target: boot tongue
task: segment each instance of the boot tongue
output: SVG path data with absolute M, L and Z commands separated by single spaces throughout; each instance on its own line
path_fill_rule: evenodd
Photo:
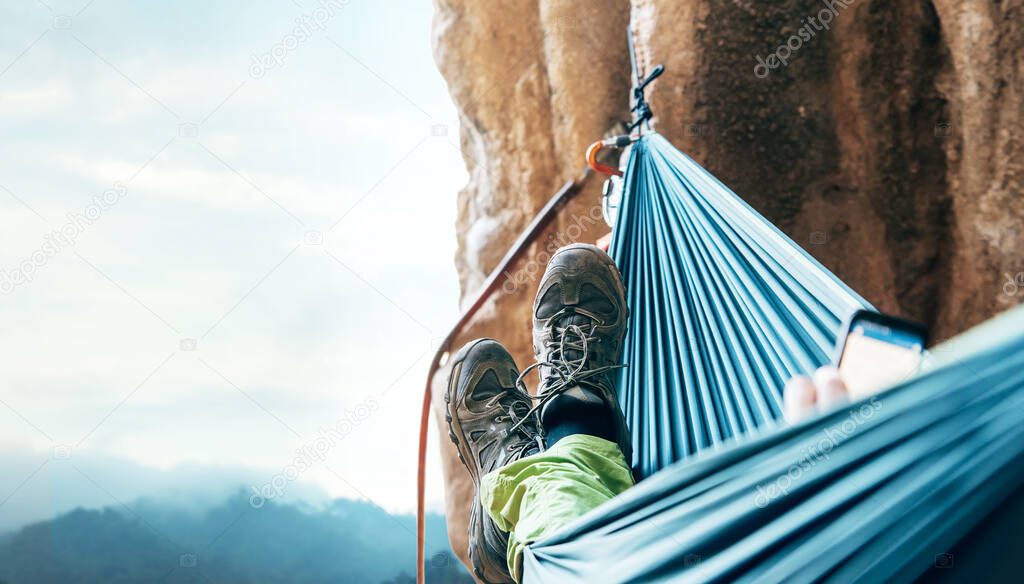
M 571 312 L 557 319 L 555 326 L 562 331 L 561 338 L 566 340 L 566 342 L 578 345 L 582 343 L 582 339 L 574 328 L 571 330 L 564 330 L 571 327 L 578 326 L 584 334 L 589 334 L 593 321 L 591 318 L 574 312 Z M 565 352 L 562 356 L 562 360 L 567 361 L 577 361 L 583 357 L 583 351 L 570 348 L 566 348 Z

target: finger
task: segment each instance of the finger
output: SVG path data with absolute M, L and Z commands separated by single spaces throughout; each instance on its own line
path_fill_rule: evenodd
M 818 369 L 813 376 L 813 382 L 817 391 L 817 403 L 819 408 L 824 411 L 838 406 L 849 401 L 849 397 L 847 388 L 838 371 L 834 366 L 825 366 Z
M 815 410 L 816 396 L 815 386 L 810 378 L 805 376 L 800 376 L 790 379 L 785 386 L 783 392 L 784 418 L 788 424 L 793 424 L 809 416 Z

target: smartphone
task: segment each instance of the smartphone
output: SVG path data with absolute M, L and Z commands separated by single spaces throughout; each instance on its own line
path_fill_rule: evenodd
M 835 360 L 841 376 L 845 382 L 852 400 L 861 399 L 909 378 L 919 370 L 929 331 L 926 326 L 915 322 L 869 310 L 858 310 L 849 317 L 840 333 Z

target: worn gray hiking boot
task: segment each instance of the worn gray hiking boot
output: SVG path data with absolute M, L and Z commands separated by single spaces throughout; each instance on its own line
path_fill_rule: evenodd
M 467 343 L 454 357 L 445 397 L 449 436 L 457 448 L 460 459 L 469 471 L 474 485 L 474 500 L 469 523 L 469 552 L 475 575 L 486 583 L 501 584 L 514 582 L 508 571 L 507 562 L 508 533 L 498 528 L 480 502 L 479 491 L 481 477 L 512 462 L 544 449 L 536 419 L 523 420 L 532 407 L 530 397 L 517 387 L 518 370 L 509 352 L 498 341 L 484 338 Z
M 561 395 L 571 396 L 580 402 L 601 403 L 608 409 L 612 425 L 611 432 L 626 460 L 630 462 L 632 453 L 630 434 L 618 402 L 615 386 L 615 369 L 622 367 L 622 346 L 629 314 L 620 274 L 612 259 L 598 247 L 587 244 L 573 244 L 560 249 L 553 255 L 541 280 L 534 305 L 533 318 L 533 340 L 537 363 L 523 372 L 539 367 L 541 382 L 537 394 L 539 419 L 545 419 L 545 409 L 554 397 Z

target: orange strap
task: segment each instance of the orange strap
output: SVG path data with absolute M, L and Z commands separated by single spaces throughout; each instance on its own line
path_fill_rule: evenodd
M 441 343 L 430 364 L 424 392 L 420 422 L 417 483 L 417 584 L 425 584 L 425 501 L 426 457 L 428 438 L 428 424 L 431 410 L 433 378 L 450 346 L 483 305 L 504 282 L 507 269 L 524 254 L 529 245 L 536 239 L 557 215 L 558 211 L 580 193 L 590 171 L 585 169 L 581 176 L 564 184 L 535 217 L 490 274 L 471 304 L 461 315 L 454 326 Z

